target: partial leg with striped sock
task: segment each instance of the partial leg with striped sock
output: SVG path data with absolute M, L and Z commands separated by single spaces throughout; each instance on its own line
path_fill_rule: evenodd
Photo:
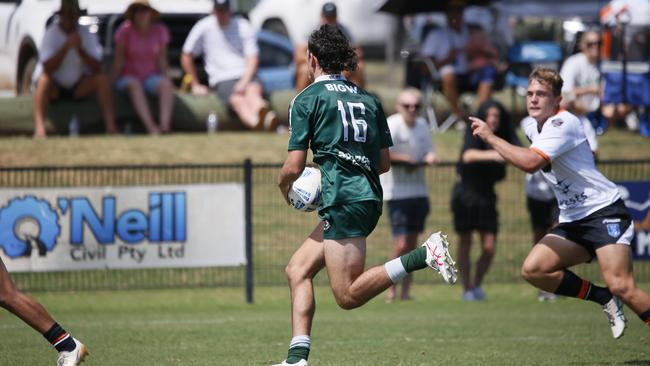
M 58 323 L 54 323 L 50 329 L 42 334 L 55 348 L 58 352 L 67 351 L 69 352 L 74 350 L 76 346 L 72 336 L 61 327 Z
M 605 305 L 611 300 L 613 296 L 609 290 L 605 287 L 597 286 L 590 282 L 579 277 L 572 272 L 565 269 L 564 271 L 564 275 L 560 284 L 554 293 L 559 295 L 578 298 L 581 299 L 595 302 L 601 305 Z

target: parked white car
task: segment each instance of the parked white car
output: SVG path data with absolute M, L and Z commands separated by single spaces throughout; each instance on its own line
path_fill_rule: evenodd
M 250 11 L 249 16 L 251 22 L 254 27 L 275 32 L 287 36 L 294 44 L 306 42 L 309 34 L 318 26 L 322 5 L 329 0 L 260 0 L 256 6 Z M 397 28 L 397 21 L 395 17 L 376 11 L 381 1 L 375 0 L 339 0 L 334 2 L 337 6 L 338 20 L 349 29 L 356 44 L 363 46 L 378 46 L 385 45 L 388 39 L 394 36 Z
M 0 90 L 14 90 L 18 93 L 29 93 L 32 75 L 38 58 L 38 50 L 46 28 L 60 5 L 60 0 L 0 0 Z M 162 13 L 161 18 L 169 28 L 171 35 L 171 42 L 169 46 L 169 55 L 171 61 L 178 58 L 186 35 L 196 20 L 208 14 L 213 8 L 213 0 L 150 0 L 151 5 Z M 132 0 L 80 0 L 80 7 L 88 12 L 79 19 L 80 24 L 89 25 L 91 30 L 97 33 L 104 48 L 105 58 L 112 55 L 113 34 L 122 19 L 122 14 Z M 177 65 L 172 61 L 172 72 L 180 72 Z

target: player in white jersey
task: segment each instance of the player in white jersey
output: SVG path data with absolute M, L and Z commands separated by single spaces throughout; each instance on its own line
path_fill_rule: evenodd
M 632 269 L 630 243 L 633 233 L 632 221 L 615 185 L 600 173 L 597 169 L 581 123 L 577 117 L 568 112 L 560 110 L 562 79 L 556 71 L 537 67 L 530 75 L 527 93 L 527 111 L 534 120 L 526 124 L 524 130 L 532 144 L 529 149 L 513 145 L 494 135 L 484 121 L 471 117 L 473 134 L 488 143 L 510 163 L 527 172 L 531 173 L 541 169 L 546 180 L 552 185 L 560 210 L 559 224 L 546 235 L 532 248 L 522 267 L 522 275 L 528 282 L 542 290 L 561 295 L 589 300 L 601 304 L 610 324 L 614 338 L 622 337 L 626 324 L 622 304 L 628 305 L 641 319 L 645 324 L 650 326 L 650 295 L 636 287 Z M 568 267 L 590 261 L 596 256 L 607 287 L 600 287 L 575 275 Z

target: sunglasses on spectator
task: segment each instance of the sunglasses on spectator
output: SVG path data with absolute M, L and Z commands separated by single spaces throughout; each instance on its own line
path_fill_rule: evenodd
M 593 41 L 589 42 L 586 42 L 586 47 L 596 47 L 600 45 L 600 41 Z
M 414 109 L 416 110 L 420 108 L 420 103 L 412 104 L 405 103 L 401 103 L 401 106 L 405 108 L 406 109 Z

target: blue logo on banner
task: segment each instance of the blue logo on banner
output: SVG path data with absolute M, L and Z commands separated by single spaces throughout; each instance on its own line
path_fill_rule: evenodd
M 0 210 L 0 246 L 8 257 L 13 258 L 31 255 L 31 251 L 35 246 L 41 256 L 45 255 L 47 251 L 51 251 L 55 246 L 61 229 L 58 223 L 58 216 L 47 201 L 42 200 L 32 196 L 27 196 L 20 198 L 15 198 L 9 201 L 7 205 Z M 38 228 L 38 234 L 16 233 L 25 223 L 33 222 L 37 224 Z
M 40 256 L 44 256 L 56 246 L 61 230 L 59 223 L 60 216 L 67 215 L 69 219 L 69 240 L 72 245 L 83 245 L 85 241 L 84 233 L 89 232 L 100 245 L 115 244 L 116 237 L 126 244 L 134 245 L 146 240 L 152 243 L 177 242 L 185 242 L 187 237 L 186 192 L 153 192 L 148 194 L 148 212 L 137 209 L 129 209 L 118 213 L 116 198 L 112 196 L 104 196 L 101 201 L 101 207 L 98 211 L 87 197 L 57 198 L 58 212 L 47 201 L 30 195 L 11 199 L 8 204 L 0 209 L 0 247 L 9 258 L 31 256 L 32 249 L 36 248 Z M 26 233 L 25 226 L 29 223 L 35 223 L 38 228 L 38 234 Z
M 618 188 L 631 216 L 634 221 L 635 237 L 632 243 L 632 250 L 634 259 L 641 260 L 650 260 L 650 181 L 639 181 L 635 182 L 617 182 Z

